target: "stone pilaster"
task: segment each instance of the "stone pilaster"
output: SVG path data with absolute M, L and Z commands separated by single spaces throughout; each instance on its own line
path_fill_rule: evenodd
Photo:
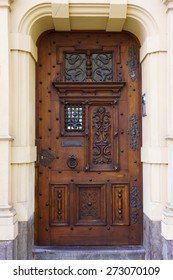
M 11 183 L 10 176 L 11 178 L 10 170 L 11 142 L 13 138 L 10 134 L 10 88 L 9 84 L 10 80 L 9 59 L 9 9 L 11 1 L 5 0 L 0 0 L 0 26 L 2 27 L 0 30 L 0 101 L 0 146 L 0 172 L 1 176 L 0 183 L 0 240 L 2 241 L 0 244 L 4 247 L 6 243 L 2 244 L 2 242 L 12 241 L 16 238 L 17 234 L 17 224 L 16 213 L 11 204 Z
M 173 167 L 173 113 L 172 107 L 173 101 L 173 78 L 172 80 L 173 74 L 173 0 L 163 0 L 163 3 L 166 5 L 167 9 L 167 26 L 168 42 L 167 65 L 167 119 L 168 135 L 166 139 L 168 143 L 168 182 L 167 199 L 167 203 L 163 212 L 162 219 L 162 233 L 163 237 L 167 240 L 173 240 L 173 171 L 172 173 Z

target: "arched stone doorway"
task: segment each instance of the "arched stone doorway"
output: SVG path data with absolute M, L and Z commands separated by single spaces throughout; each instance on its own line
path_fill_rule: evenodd
M 78 21 L 78 16 L 88 15 L 86 6 L 82 5 L 80 13 L 78 13 L 80 4 L 76 7 L 73 7 L 73 12 L 70 17 L 67 12 L 66 16 L 58 22 L 58 15 L 55 13 L 56 7 L 49 4 L 40 4 L 29 8 L 23 13 L 21 18 L 18 19 L 19 23 L 16 31 L 14 26 L 14 34 L 12 34 L 12 47 L 14 62 L 19 63 L 20 73 L 25 73 L 21 83 L 24 85 L 30 84 L 26 91 L 28 95 L 30 103 L 30 110 L 22 111 L 18 107 L 18 112 L 23 114 L 27 121 L 26 129 L 33 126 L 33 123 L 35 107 L 34 95 L 35 63 L 37 60 L 37 53 L 36 42 L 39 36 L 45 31 L 52 29 L 65 28 L 66 31 L 69 27 L 69 22 L 73 22 L 78 30 L 80 30 L 80 24 L 76 25 Z M 144 8 L 128 4 L 126 7 L 125 13 L 120 21 L 115 17 L 115 22 L 111 25 L 114 30 L 116 25 L 116 20 L 123 22 L 124 20 L 124 26 L 119 23 L 119 32 L 123 29 L 135 34 L 141 43 L 140 56 L 140 61 L 142 61 L 143 68 L 142 79 L 147 82 L 148 78 L 148 69 L 153 57 L 157 55 L 157 50 L 163 49 L 157 43 L 155 36 L 158 30 L 158 27 L 151 15 Z M 30 138 L 32 138 L 27 147 L 27 152 L 29 155 L 27 159 L 19 158 L 18 153 L 19 149 L 13 149 L 13 157 L 12 161 L 13 167 L 13 179 L 22 168 L 24 170 L 24 163 L 26 163 L 26 168 L 30 173 L 26 192 L 34 189 L 34 178 L 33 163 L 36 158 L 34 146 L 35 135 L 31 134 Z M 28 199 L 28 203 L 31 207 L 28 215 L 22 215 L 25 211 L 25 207 L 23 207 L 22 203 L 16 203 L 16 209 L 20 218 L 19 221 L 27 221 L 28 217 L 33 210 L 33 197 L 31 194 Z M 98 28 L 107 29 L 105 24 L 106 20 L 102 21 L 103 14 L 100 12 L 99 5 L 95 5 Z M 142 153 L 142 159 L 145 163 L 144 169 L 147 173 L 150 162 L 144 149 Z M 150 126 L 145 122 L 143 133 L 144 141 L 150 132 Z M 102 7 L 102 12 L 105 11 L 105 18 L 111 18 L 109 14 L 107 6 Z M 149 213 L 149 204 L 147 198 L 144 205 L 145 213 Z M 22 67 L 21 61 L 28 63 L 27 68 Z M 145 199 L 148 195 L 147 191 L 148 181 L 144 184 L 146 188 Z M 15 138 L 14 145 L 20 146 Z M 87 29 L 87 17 L 86 19 L 86 25 L 81 28 Z M 22 92 L 22 86 L 19 89 L 22 95 L 25 91 Z M 145 179 L 149 180 L 148 174 Z M 28 134 L 23 132 L 22 132 L 22 135 Z M 28 168 L 32 169 L 32 172 L 30 172 Z M 29 58 L 28 53 L 32 55 Z M 32 80 L 32 84 L 28 82 Z M 111 24 L 109 26 L 110 29 Z

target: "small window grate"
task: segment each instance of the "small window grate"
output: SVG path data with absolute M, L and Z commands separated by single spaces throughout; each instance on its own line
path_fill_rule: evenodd
M 65 131 L 81 132 L 85 130 L 85 108 L 84 104 L 66 104 L 65 107 Z

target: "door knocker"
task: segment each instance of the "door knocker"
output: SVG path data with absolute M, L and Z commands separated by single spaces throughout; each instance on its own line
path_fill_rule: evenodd
M 76 156 L 77 155 L 70 155 L 67 160 L 67 164 L 70 169 L 75 169 L 78 164 L 78 160 Z

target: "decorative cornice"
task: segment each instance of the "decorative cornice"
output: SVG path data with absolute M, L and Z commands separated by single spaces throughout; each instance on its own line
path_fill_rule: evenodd
M 14 1 L 15 0 L 0 0 L 0 7 L 5 7 L 9 8 L 10 6 Z
M 163 4 L 165 4 L 167 6 L 167 10 L 172 10 L 173 8 L 173 0 L 162 0 Z
M 173 3 L 173 0 L 162 0 L 162 2 L 166 5 L 170 4 L 168 3 Z
M 14 140 L 14 137 L 9 135 L 0 135 L 0 141 L 6 141 L 6 140 L 10 141 Z
M 165 138 L 165 140 L 169 140 L 173 141 L 173 135 L 167 135 Z

